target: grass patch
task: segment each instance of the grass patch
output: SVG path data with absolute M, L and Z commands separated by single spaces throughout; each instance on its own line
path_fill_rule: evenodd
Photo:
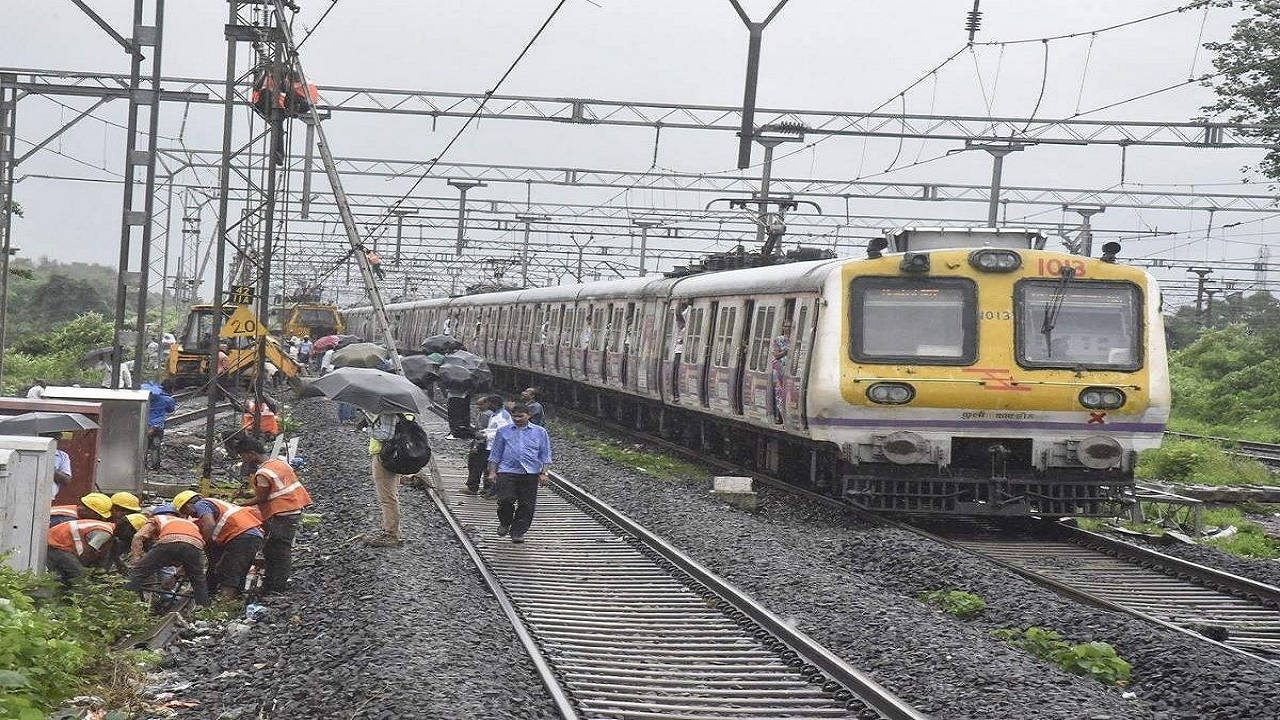
M 921 594 L 920 599 L 936 606 L 944 612 L 966 620 L 982 612 L 987 606 L 986 602 L 978 595 L 964 591 L 954 590 L 936 590 Z
M 636 445 L 589 437 L 574 427 L 560 423 L 557 434 L 584 446 L 602 459 L 628 466 L 640 472 L 663 479 L 672 480 L 707 476 L 706 468 L 663 454 L 643 451 Z
M 22 720 L 41 720 L 66 699 L 76 695 L 90 695 L 102 698 L 107 709 L 129 712 L 143 708 L 139 694 L 148 664 L 156 661 L 153 653 L 114 650 L 114 643 L 152 622 L 145 605 L 110 579 L 90 577 L 74 591 L 58 592 L 47 577 L 18 572 L 0 563 L 0 717 Z
M 1064 640 L 1058 632 L 1033 626 L 1025 629 L 1000 629 L 993 631 L 992 636 L 1017 646 L 1042 659 L 1056 664 L 1068 672 L 1093 678 L 1105 684 L 1119 686 L 1127 685 L 1131 678 L 1132 664 L 1119 656 L 1110 644 L 1103 642 L 1072 644 Z
M 1275 481 L 1267 467 L 1256 461 L 1229 454 L 1214 442 L 1195 440 L 1172 440 L 1164 443 L 1162 447 L 1145 451 L 1140 454 L 1135 474 L 1139 478 L 1181 484 L 1226 485 L 1266 485 Z
M 1247 519 L 1243 512 L 1238 507 L 1214 507 L 1203 510 L 1203 521 L 1206 526 L 1214 526 L 1224 529 L 1230 526 L 1235 526 L 1238 532 L 1230 537 L 1218 539 L 1204 539 L 1202 543 L 1244 558 L 1255 559 L 1273 559 L 1280 558 L 1280 543 L 1266 534 L 1262 526 Z

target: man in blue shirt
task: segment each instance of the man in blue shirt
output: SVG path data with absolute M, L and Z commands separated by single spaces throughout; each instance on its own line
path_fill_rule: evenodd
M 139 388 L 149 392 L 147 443 L 147 453 L 149 460 L 149 467 L 154 470 L 159 469 L 161 460 L 161 451 L 167 416 L 173 413 L 176 409 L 176 401 L 161 386 L 151 383 L 144 382 Z
M 510 412 L 513 423 L 498 430 L 490 448 L 488 471 L 489 480 L 495 484 L 493 496 L 498 501 L 497 513 L 499 521 L 498 536 L 510 535 L 512 543 L 521 543 L 533 520 L 538 487 L 547 481 L 547 469 L 553 458 L 548 434 L 544 428 L 530 423 L 530 413 L 527 405 L 517 404 Z

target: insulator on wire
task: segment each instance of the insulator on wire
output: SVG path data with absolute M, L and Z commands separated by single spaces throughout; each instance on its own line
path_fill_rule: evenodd
M 968 40 L 971 44 L 974 41 L 976 33 L 981 29 L 982 13 L 979 8 L 980 0 L 975 0 L 974 5 L 972 10 L 968 12 L 966 18 L 965 29 L 968 33 Z

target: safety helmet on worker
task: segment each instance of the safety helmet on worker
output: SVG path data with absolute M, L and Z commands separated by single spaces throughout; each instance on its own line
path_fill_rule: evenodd
M 187 504 L 195 498 L 201 497 L 198 492 L 190 490 L 180 492 L 173 497 L 172 504 L 176 511 L 182 511 Z
M 113 504 L 111 498 L 104 494 L 100 493 L 91 493 L 81 497 L 80 504 L 92 510 L 104 519 L 111 518 Z
M 136 531 L 141 530 L 143 526 L 147 524 L 149 520 L 146 516 L 141 513 L 130 513 L 124 517 L 134 529 Z
M 141 511 L 140 501 L 137 496 L 129 492 L 121 491 L 109 496 L 113 505 L 137 513 Z

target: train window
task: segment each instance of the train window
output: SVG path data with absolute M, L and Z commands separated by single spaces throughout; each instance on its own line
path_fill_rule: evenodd
M 688 364 L 699 364 L 701 360 L 702 328 L 705 308 L 693 308 L 688 310 L 688 318 L 686 322 L 686 337 L 683 352 L 683 363 Z
M 714 365 L 718 367 L 730 367 L 733 360 L 733 342 L 737 307 L 721 307 L 719 314 L 715 342 L 713 349 Z
M 870 363 L 912 363 L 950 365 L 968 365 L 976 360 L 976 287 L 971 280 L 960 278 L 931 278 L 917 279 L 865 277 L 855 279 L 850 285 L 850 354 L 853 359 Z
M 769 369 L 769 352 L 777 310 L 776 306 L 759 306 L 756 313 L 756 319 L 752 329 L 752 338 L 749 367 L 750 370 L 763 372 Z
M 1025 367 L 1136 370 L 1142 366 L 1142 327 L 1140 290 L 1134 285 L 1121 282 L 1026 280 L 1019 283 L 1015 291 L 1016 323 L 1015 334 L 1018 362 Z
M 609 344 L 608 349 L 612 352 L 619 352 L 622 348 L 622 338 L 626 323 L 625 318 L 625 309 L 619 306 L 614 308 L 612 317 L 612 321 L 609 330 Z
M 797 378 L 802 374 L 804 365 L 803 363 L 804 355 L 807 350 L 807 326 L 809 307 L 808 303 L 804 303 L 800 307 L 793 332 L 792 348 L 790 354 L 790 375 Z

